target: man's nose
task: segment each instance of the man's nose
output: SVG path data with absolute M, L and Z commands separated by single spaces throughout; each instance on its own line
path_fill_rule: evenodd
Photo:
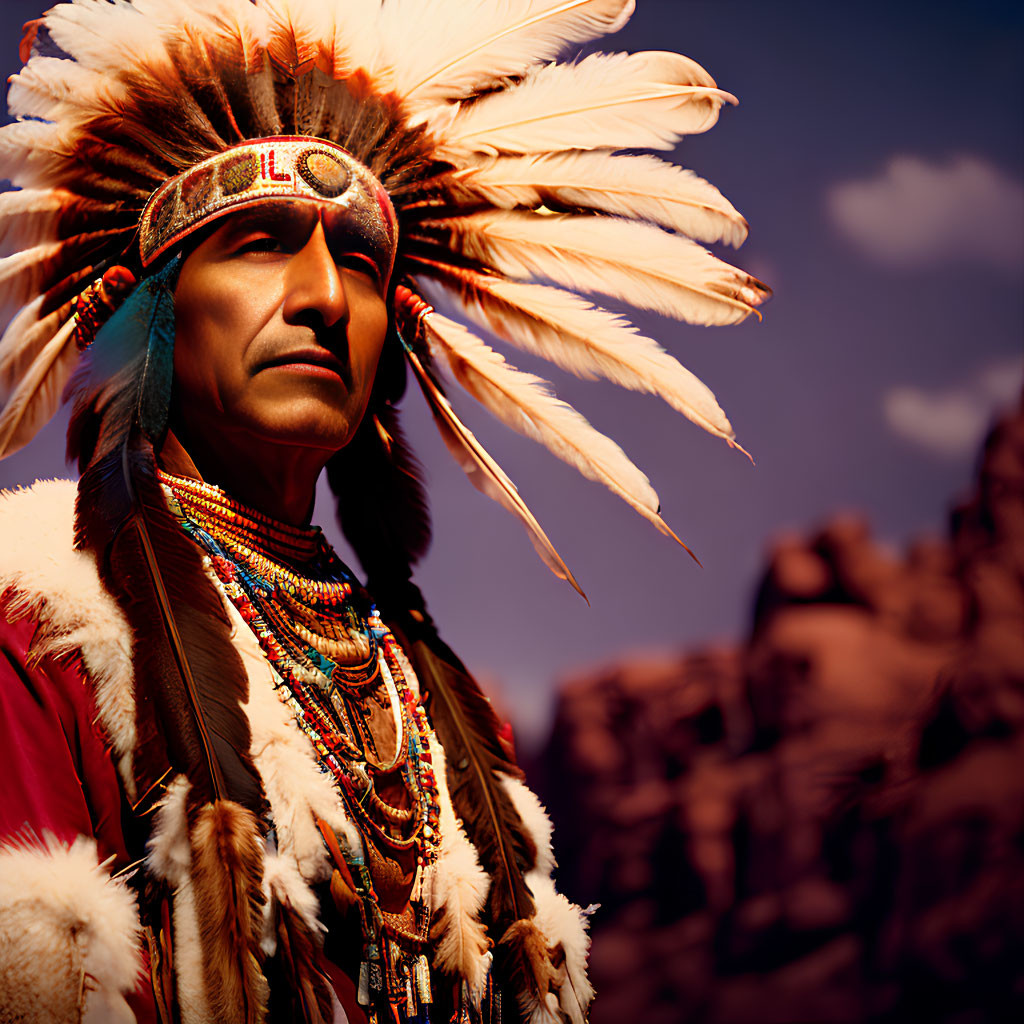
M 289 261 L 287 276 L 287 290 L 283 310 L 284 320 L 289 323 L 308 323 L 312 313 L 327 327 L 347 320 L 349 309 L 343 278 L 327 244 L 322 222 L 318 220 L 307 242 Z

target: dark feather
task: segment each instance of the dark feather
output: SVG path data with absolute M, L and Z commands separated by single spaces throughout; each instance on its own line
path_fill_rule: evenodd
M 339 521 L 367 576 L 367 588 L 380 601 L 389 605 L 392 588 L 409 580 L 411 568 L 426 552 L 431 540 L 430 517 L 419 465 L 400 427 L 397 411 L 391 406 L 383 406 L 377 417 L 367 416 L 352 441 L 332 458 L 327 467 L 328 479 L 336 498 Z M 381 437 L 381 430 L 387 434 L 388 442 Z
M 282 1019 L 304 1024 L 328 1024 L 333 1018 L 330 986 L 317 966 L 317 951 L 313 935 L 295 910 L 287 902 L 276 906 L 277 960 L 282 972 L 284 984 L 275 989 L 273 995 L 272 1020 Z M 287 1007 L 276 1004 L 280 988 Z
M 537 852 L 533 841 L 500 781 L 497 772 L 520 778 L 521 773 L 499 738 L 500 723 L 491 704 L 471 675 L 443 643 L 435 638 L 431 643 L 419 638 L 406 648 L 428 700 L 428 712 L 446 755 L 448 785 L 456 814 L 463 822 L 468 835 L 492 881 L 487 907 L 494 927 L 500 935 L 514 922 L 534 916 L 533 897 L 523 877 L 535 864 Z
M 173 376 L 173 360 L 175 337 L 174 288 L 180 271 L 181 257 L 177 255 L 160 271 L 142 283 L 114 316 L 119 316 L 139 295 L 139 304 L 134 314 L 134 328 L 144 330 L 148 340 L 146 362 L 140 386 L 137 419 L 143 434 L 154 446 L 160 443 L 166 431 Z M 113 321 L 109 321 L 105 329 L 109 329 Z
M 536 864 L 537 848 L 499 779 L 498 773 L 522 778 L 510 746 L 501 735 L 501 724 L 489 700 L 453 652 L 440 639 L 416 589 L 410 582 L 403 612 L 385 608 L 383 613 L 412 662 L 426 700 L 428 713 L 445 753 L 447 782 L 453 805 L 491 881 L 486 910 L 495 947 L 494 979 L 503 991 L 514 994 L 527 1017 L 559 981 L 553 953 L 532 921 L 535 913 L 534 899 L 524 877 Z
M 230 640 L 230 624 L 216 590 L 204 573 L 199 550 L 169 514 L 156 476 L 152 447 L 142 439 L 129 441 L 90 466 L 80 480 L 76 516 L 76 546 L 95 551 L 102 581 L 122 609 L 134 633 L 133 660 L 140 741 L 136 769 L 140 793 L 147 791 L 169 764 L 188 777 L 200 802 L 228 797 L 261 816 L 264 806 L 259 778 L 249 756 L 250 730 L 241 706 L 247 700 L 248 679 Z M 153 750 L 149 740 L 162 738 Z M 163 759 L 157 752 L 162 746 L 167 752 Z

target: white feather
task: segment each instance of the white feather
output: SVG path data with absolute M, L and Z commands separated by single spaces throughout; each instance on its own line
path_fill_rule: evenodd
M 503 423 L 520 433 L 542 444 L 558 457 L 576 468 L 587 478 L 602 483 L 665 533 L 675 537 L 658 514 L 659 500 L 647 477 L 633 464 L 615 442 L 598 432 L 574 409 L 552 395 L 546 382 L 530 374 L 520 372 L 461 325 L 433 312 L 423 318 L 435 355 L 443 358 L 460 384 Z
M 446 973 L 459 976 L 465 980 L 475 1005 L 479 1005 L 490 964 L 488 936 L 480 918 L 489 890 L 491 880 L 480 864 L 477 852 L 466 836 L 455 814 L 447 784 L 447 769 L 443 749 L 432 733 L 429 738 L 440 807 L 439 825 L 441 836 L 440 849 L 432 880 L 432 900 L 434 907 L 442 908 L 441 933 L 434 950 L 433 961 L 435 966 Z
M 96 227 L 109 227 L 108 215 L 116 210 L 115 205 L 77 195 L 60 188 L 48 190 L 40 189 L 18 189 L 0 193 L 0 257 L 4 258 L 44 244 L 57 242 L 58 226 L 65 236 L 87 232 Z M 69 219 L 73 219 L 75 231 L 70 230 Z
M 524 351 L 537 355 L 584 379 L 603 377 L 622 387 L 658 395 L 679 412 L 710 433 L 733 444 L 734 430 L 709 388 L 653 340 L 642 335 L 624 317 L 596 307 L 578 296 L 552 287 L 508 281 L 493 276 L 468 273 L 460 278 L 463 309 L 473 320 Z
M 634 54 L 594 54 L 573 65 L 550 64 L 528 74 L 521 82 L 462 107 L 442 135 L 440 152 L 458 163 L 471 152 L 525 154 L 573 150 L 642 148 L 671 149 L 682 136 L 705 131 L 716 122 L 721 105 L 736 99 L 715 87 L 713 80 L 697 64 L 675 53 L 645 52 Z
M 63 117 L 79 117 L 110 112 L 115 108 L 115 104 L 126 97 L 126 87 L 108 75 L 102 75 L 71 60 L 35 55 L 18 74 L 12 77 L 8 93 L 8 110 L 15 117 L 36 117 L 54 122 Z
M 11 322 L 0 339 L 0 410 L 6 405 L 10 398 L 12 392 L 38 354 L 40 346 L 27 344 L 27 335 L 35 330 L 39 322 L 39 316 L 45 297 L 44 293 L 25 306 Z
M 0 317 L 5 316 L 29 300 L 41 283 L 46 266 L 62 249 L 67 243 L 60 241 L 55 242 L 43 242 L 33 247 L 0 259 Z
M 360 67 L 374 74 L 380 62 L 381 9 L 379 0 L 309 0 L 321 9 L 328 20 L 328 28 L 324 37 L 326 51 L 332 57 L 328 71 L 336 79 L 344 78 Z
M 499 208 L 510 209 L 520 206 L 534 208 L 553 201 L 560 206 L 588 208 L 635 219 L 651 221 L 706 243 L 723 242 L 738 247 L 747 237 L 747 222 L 714 186 L 690 171 L 649 155 L 614 155 L 598 151 L 531 157 L 508 157 L 491 160 L 463 175 L 461 180 Z
M 0 194 L 0 253 L 6 256 L 40 244 L 44 241 L 52 241 L 54 228 L 63 210 L 78 198 L 63 190 L 31 190 L 13 190 Z
M 199 5 L 193 0 L 173 0 L 174 15 L 170 14 L 170 0 L 134 0 L 134 5 L 152 18 L 162 22 L 172 39 L 179 45 L 187 39 L 187 45 L 195 47 L 195 39 L 204 39 L 207 53 L 216 53 L 222 42 L 229 42 L 232 49 L 239 47 L 242 52 L 242 59 L 250 77 L 261 76 L 265 69 L 265 50 L 269 40 L 269 25 L 266 13 L 249 0 L 207 0 Z
M 718 259 L 693 242 L 650 225 L 602 216 L 544 216 L 528 212 L 483 212 L 434 223 L 451 231 L 463 253 L 517 279 L 543 278 L 574 289 L 611 296 L 638 307 L 697 324 L 728 324 L 743 321 L 770 292 L 757 280 Z
M 65 161 L 68 154 L 59 125 L 37 121 L 22 121 L 0 127 L 0 178 L 6 178 L 18 187 L 29 188 L 50 186 L 66 168 Z
M 151 67 L 170 64 L 162 30 L 167 24 L 166 4 L 164 13 L 159 19 L 148 16 L 144 6 L 125 3 L 110 4 L 102 0 L 80 0 L 74 3 L 62 3 L 50 9 L 45 16 L 45 25 L 54 43 L 85 67 L 103 74 L 111 74 L 123 68 L 133 68 L 145 63 Z
M 52 417 L 59 407 L 63 392 L 79 359 L 79 352 L 72 340 L 76 320 L 70 318 L 41 350 L 15 388 L 0 414 L 0 460 L 27 444 Z
M 396 89 L 415 110 L 432 103 L 465 97 L 506 77 L 518 78 L 532 66 L 556 58 L 569 44 L 583 42 L 620 29 L 634 9 L 634 0 L 461 0 L 455 18 L 451 0 L 385 0 L 381 35 Z
M 572 1024 L 586 1024 L 586 1010 L 595 995 L 587 974 L 586 965 L 590 942 L 587 932 L 588 923 L 578 906 L 556 891 L 552 880 L 535 872 L 528 875 L 528 882 L 534 894 L 536 909 L 535 924 L 552 947 L 561 947 L 565 957 L 558 986 L 558 1005 Z M 542 1015 L 533 1021 L 545 1020 Z

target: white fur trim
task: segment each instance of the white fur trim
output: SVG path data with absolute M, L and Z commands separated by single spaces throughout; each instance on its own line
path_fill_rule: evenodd
M 560 945 L 565 953 L 564 976 L 558 990 L 558 1005 L 574 1024 L 585 1024 L 585 1011 L 595 995 L 587 975 L 587 959 L 590 943 L 587 918 L 578 907 L 556 891 L 552 878 L 542 876 L 537 872 L 531 872 L 527 877 L 527 883 L 533 892 L 536 910 L 534 922 L 550 946 Z
M 186 815 L 186 799 L 191 785 L 184 775 L 178 775 L 169 785 L 165 795 L 155 810 L 153 828 L 147 846 L 147 866 L 155 877 L 166 882 L 173 890 L 187 882 L 191 865 L 191 853 L 188 835 Z
M 492 881 L 480 864 L 477 852 L 467 837 L 454 811 L 446 781 L 446 761 L 440 744 L 431 730 L 429 745 L 438 791 L 440 807 L 439 825 L 441 836 L 439 856 L 433 870 L 432 903 L 434 908 L 444 908 L 443 928 L 435 950 L 433 962 L 436 967 L 465 979 L 473 1006 L 479 1007 L 491 962 L 490 944 L 480 917 Z
M 538 797 L 522 781 L 506 775 L 501 775 L 501 781 L 515 808 L 534 841 L 537 851 L 537 859 L 534 870 L 549 878 L 554 872 L 556 865 L 552 849 L 552 825 L 545 809 Z
M 305 925 L 316 936 L 325 930 L 319 919 L 319 900 L 300 874 L 297 864 L 291 858 L 277 854 L 268 848 L 265 852 L 263 889 L 266 900 L 264 911 L 264 925 L 261 940 L 261 948 L 266 956 L 272 957 L 276 951 L 275 916 L 279 905 L 287 905 L 297 912 Z
M 140 937 L 141 931 L 133 893 L 122 880 L 109 877 L 109 862 L 99 863 L 95 840 L 80 836 L 69 846 L 49 835 L 42 842 L 29 840 L 0 848 L 0 1019 L 33 1022 L 57 1020 L 128 1022 L 135 1020 L 123 997 L 134 988 L 141 975 Z
M 0 548 L 0 593 L 9 588 L 13 594 L 7 610 L 11 618 L 34 617 L 40 625 L 33 645 L 39 654 L 59 657 L 77 651 L 93 685 L 98 717 L 112 743 L 120 775 L 130 800 L 135 800 L 132 761 L 136 738 L 130 629 L 117 604 L 100 583 L 93 554 L 74 550 L 74 513 L 77 488 L 70 480 L 39 481 L 30 488 L 0 493 L 0 536 L 5 540 Z
M 186 805 L 190 784 L 182 774 L 172 781 L 155 812 L 153 829 L 147 845 L 147 869 L 157 878 L 167 883 L 173 891 L 172 907 L 173 919 L 173 951 L 176 992 L 181 1010 L 182 1024 L 206 1024 L 213 1019 L 207 998 L 203 964 L 203 955 L 191 881 L 191 850 L 189 841 Z
M 210 1024 L 214 1019 L 207 996 L 203 964 L 203 955 L 193 889 L 190 879 L 173 894 L 173 928 L 174 970 L 177 996 L 181 1013 L 182 1024 Z
M 586 1008 L 593 998 L 594 992 L 587 975 L 587 958 L 589 950 L 588 920 L 579 907 L 557 892 L 552 877 L 556 864 L 551 845 L 552 825 L 544 807 L 537 796 L 519 780 L 506 776 L 501 780 L 537 847 L 537 861 L 534 869 L 526 875 L 526 881 L 533 894 L 536 909 L 534 923 L 550 946 L 561 946 L 565 954 L 563 976 L 558 992 L 558 1007 L 573 1024 L 584 1024 Z M 552 1019 L 552 1008 L 541 1005 L 534 1013 L 530 1024 L 541 1024 Z

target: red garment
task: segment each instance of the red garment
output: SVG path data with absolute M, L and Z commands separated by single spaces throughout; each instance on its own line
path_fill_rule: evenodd
M 49 656 L 31 665 L 27 655 L 36 624 L 31 619 L 10 623 L 0 614 L 0 829 L 0 841 L 41 839 L 48 832 L 69 845 L 79 834 L 96 839 L 100 859 L 114 858 L 108 869 L 114 874 L 130 864 L 122 824 L 123 802 L 116 771 L 106 740 L 96 720 L 95 706 L 78 656 L 71 656 L 59 663 Z M 148 976 L 146 957 L 141 962 L 146 972 L 128 1001 L 140 1024 L 156 1024 L 157 1017 Z

